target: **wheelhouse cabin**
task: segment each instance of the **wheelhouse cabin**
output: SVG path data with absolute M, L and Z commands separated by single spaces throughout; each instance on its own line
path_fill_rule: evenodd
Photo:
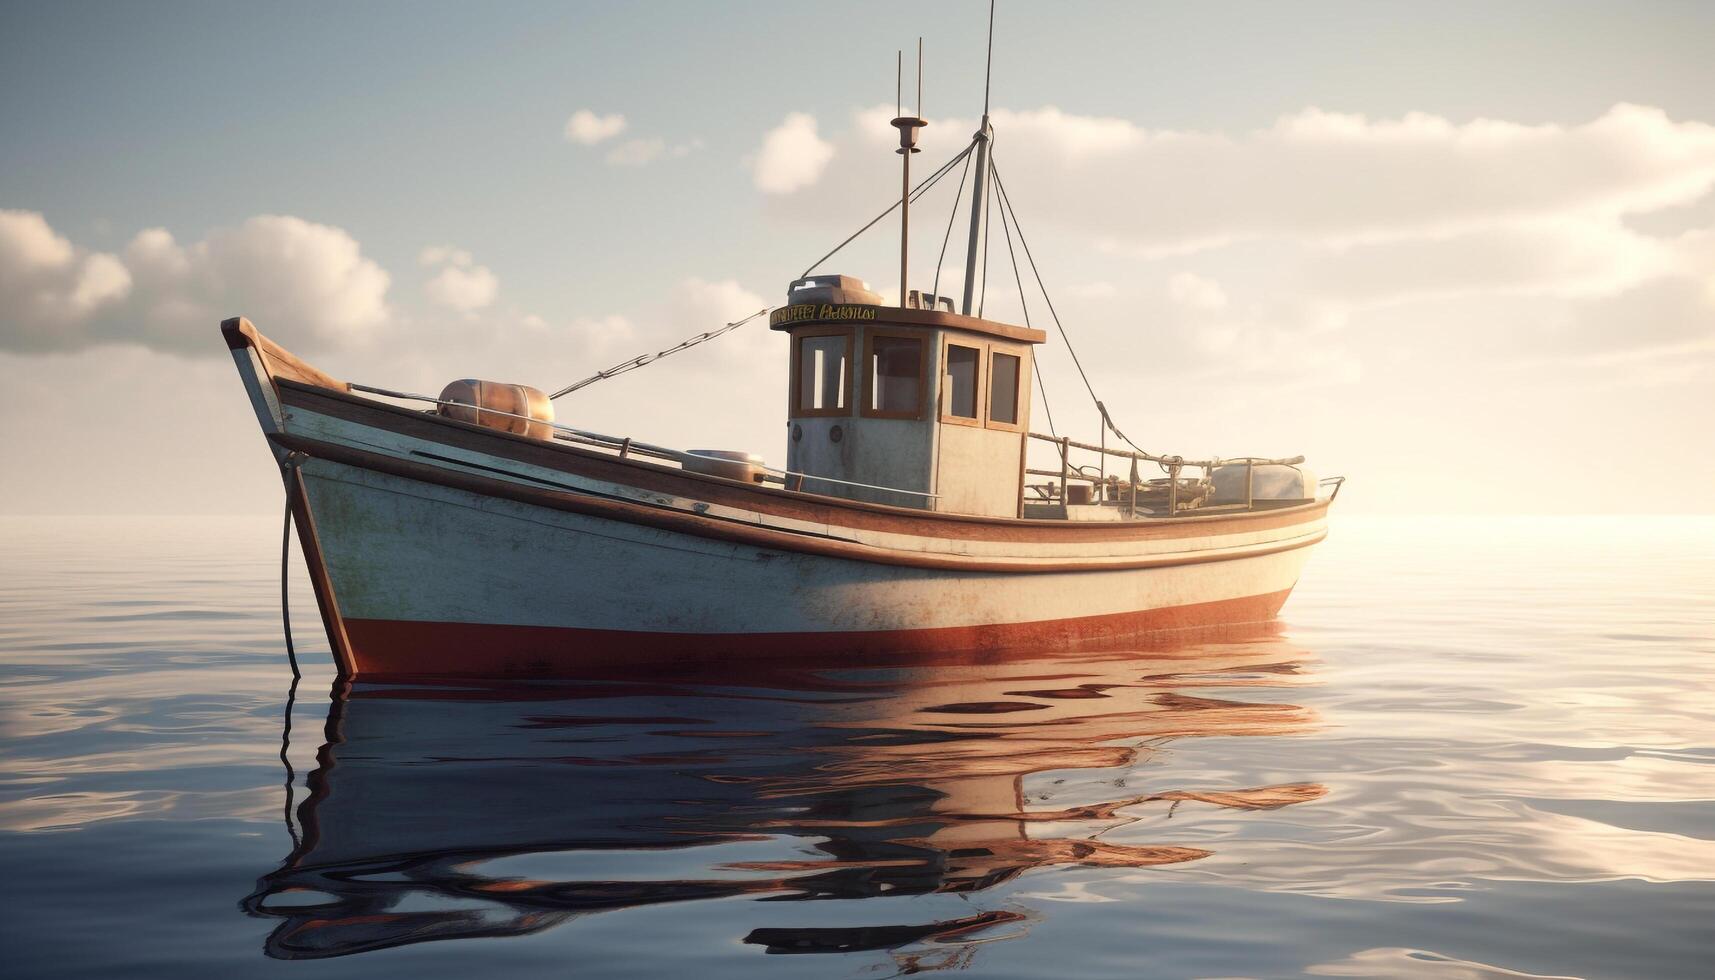
M 889 306 L 859 280 L 843 276 L 819 276 L 792 282 L 787 305 L 772 313 L 771 328 L 787 333 L 791 342 L 787 470 L 796 475 L 794 489 L 867 501 L 958 514 L 998 517 L 1020 517 L 1035 345 L 1047 339 L 1042 331 L 952 313 L 950 301 L 912 291 L 905 307 Z

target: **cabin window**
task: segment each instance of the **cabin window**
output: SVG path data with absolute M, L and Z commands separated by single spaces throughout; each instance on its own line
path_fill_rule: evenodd
M 945 405 L 944 414 L 951 418 L 975 420 L 979 418 L 978 379 L 981 351 L 976 348 L 953 344 L 948 344 L 946 358 Z
M 922 338 L 869 333 L 867 337 L 867 396 L 863 406 L 865 416 L 918 419 L 923 398 L 924 345 Z
M 1017 355 L 995 352 L 992 359 L 990 377 L 991 382 L 989 420 L 994 423 L 1018 425 L 1018 411 L 1021 358 Z
M 795 368 L 797 394 L 796 409 L 798 415 L 848 415 L 847 393 L 850 387 L 850 367 L 851 341 L 849 333 L 803 336 L 799 338 Z

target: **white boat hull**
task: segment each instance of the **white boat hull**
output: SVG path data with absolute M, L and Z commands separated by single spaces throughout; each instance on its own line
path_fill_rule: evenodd
M 252 401 L 286 476 L 325 624 L 344 675 L 397 677 L 544 675 L 605 664 L 838 653 L 855 656 L 1111 646 L 1164 630 L 1272 619 L 1296 582 L 1311 545 L 1325 536 L 1327 500 L 1273 511 L 1096 524 L 954 516 L 764 488 L 634 459 L 506 434 L 353 396 L 314 376 L 306 383 L 279 376 L 281 351 L 228 335 Z
M 313 459 L 304 464 L 306 499 L 359 673 L 502 675 L 546 672 L 584 660 L 841 651 L 856 653 L 1111 641 L 1155 630 L 1271 618 L 1293 586 L 1308 552 L 1304 547 L 1218 562 L 1094 571 L 1031 574 L 923 569 L 777 551 L 541 508 Z

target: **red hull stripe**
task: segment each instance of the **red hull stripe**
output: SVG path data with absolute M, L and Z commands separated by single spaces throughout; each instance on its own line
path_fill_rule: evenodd
M 589 669 L 648 664 L 691 664 L 716 659 L 776 659 L 829 654 L 851 656 L 855 663 L 901 662 L 931 654 L 978 653 L 1004 659 L 1009 650 L 1039 655 L 1045 648 L 1058 651 L 1120 649 L 1124 643 L 1154 632 L 1265 621 L 1276 616 L 1291 589 L 1268 594 L 1150 610 L 1026 623 L 890 631 L 721 634 L 696 634 L 347 618 L 344 623 L 357 675 L 366 679 L 388 678 L 560 676 Z

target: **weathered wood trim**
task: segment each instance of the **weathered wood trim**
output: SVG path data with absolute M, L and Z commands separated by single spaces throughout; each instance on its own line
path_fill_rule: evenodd
M 828 304 L 843 311 L 858 306 L 875 309 L 874 318 L 859 320 L 865 326 L 898 326 L 940 328 L 1033 344 L 1041 344 L 1047 340 L 1046 332 L 1034 328 L 1017 326 L 939 310 L 920 310 L 888 306 L 869 307 L 865 304 Z M 804 318 L 773 324 L 770 329 L 785 331 L 795 331 L 805 326 L 824 324 L 849 325 L 854 322 L 848 315 L 837 319 Z
M 924 420 L 928 393 L 928 370 L 932 362 L 931 349 L 933 333 L 896 328 L 880 327 L 864 329 L 863 352 L 857 392 L 857 406 L 861 416 L 867 418 L 919 421 Z M 875 354 L 876 339 L 911 340 L 919 344 L 919 367 L 917 375 L 917 409 L 913 412 L 886 411 L 872 408 L 869 403 L 875 380 L 871 376 Z
M 937 418 L 939 423 L 981 428 L 986 410 L 986 386 L 988 379 L 986 359 L 988 343 L 944 334 L 942 338 L 938 379 Z M 949 381 L 950 349 L 954 347 L 977 351 L 976 372 L 973 382 L 975 401 L 973 409 L 976 415 L 970 417 L 950 414 L 947 402 L 952 391 Z
M 818 417 L 845 418 L 854 416 L 860 391 L 857 381 L 858 369 L 853 327 L 847 326 L 838 328 L 818 327 L 795 332 L 790 336 L 788 418 L 813 418 Z M 843 337 L 845 341 L 845 360 L 847 368 L 845 383 L 845 407 L 816 409 L 801 404 L 802 392 L 802 339 L 820 337 Z
M 1152 519 L 1133 522 L 1088 522 L 947 514 L 747 484 L 557 442 L 537 440 L 343 393 L 282 380 L 280 386 L 286 409 L 299 408 L 360 424 L 587 478 L 628 485 L 665 495 L 687 497 L 782 518 L 882 532 L 951 539 L 1056 543 L 1167 539 L 1268 530 L 1316 520 L 1324 514 L 1329 502 L 1323 501 L 1266 511 Z
M 221 330 L 229 349 L 236 350 L 246 346 L 254 348 L 260 354 L 271 379 L 275 380 L 286 379 L 343 392 L 350 391 L 347 383 L 334 378 L 313 367 L 260 333 L 247 318 L 236 317 L 222 321 Z
M 1079 560 L 1026 558 L 1012 559 L 977 558 L 884 548 L 849 540 L 756 525 L 669 508 L 526 485 L 300 437 L 276 435 L 275 440 L 290 449 L 318 458 L 411 480 L 556 510 L 747 546 L 878 564 L 947 571 L 997 573 L 1087 572 L 1181 566 L 1264 556 L 1310 546 L 1326 536 L 1322 530 L 1277 543 L 1177 554 L 1141 556 L 1107 556 Z
M 1001 344 L 989 344 L 985 354 L 988 380 L 984 390 L 983 426 L 992 430 L 1023 433 L 1029 428 L 1026 422 L 1029 405 L 1024 386 L 1030 379 L 1031 358 L 1027 349 Z M 1015 422 L 1009 423 L 996 420 L 993 416 L 994 367 L 996 359 L 1000 354 L 1018 359 L 1018 367 L 1015 378 L 1014 405 Z

